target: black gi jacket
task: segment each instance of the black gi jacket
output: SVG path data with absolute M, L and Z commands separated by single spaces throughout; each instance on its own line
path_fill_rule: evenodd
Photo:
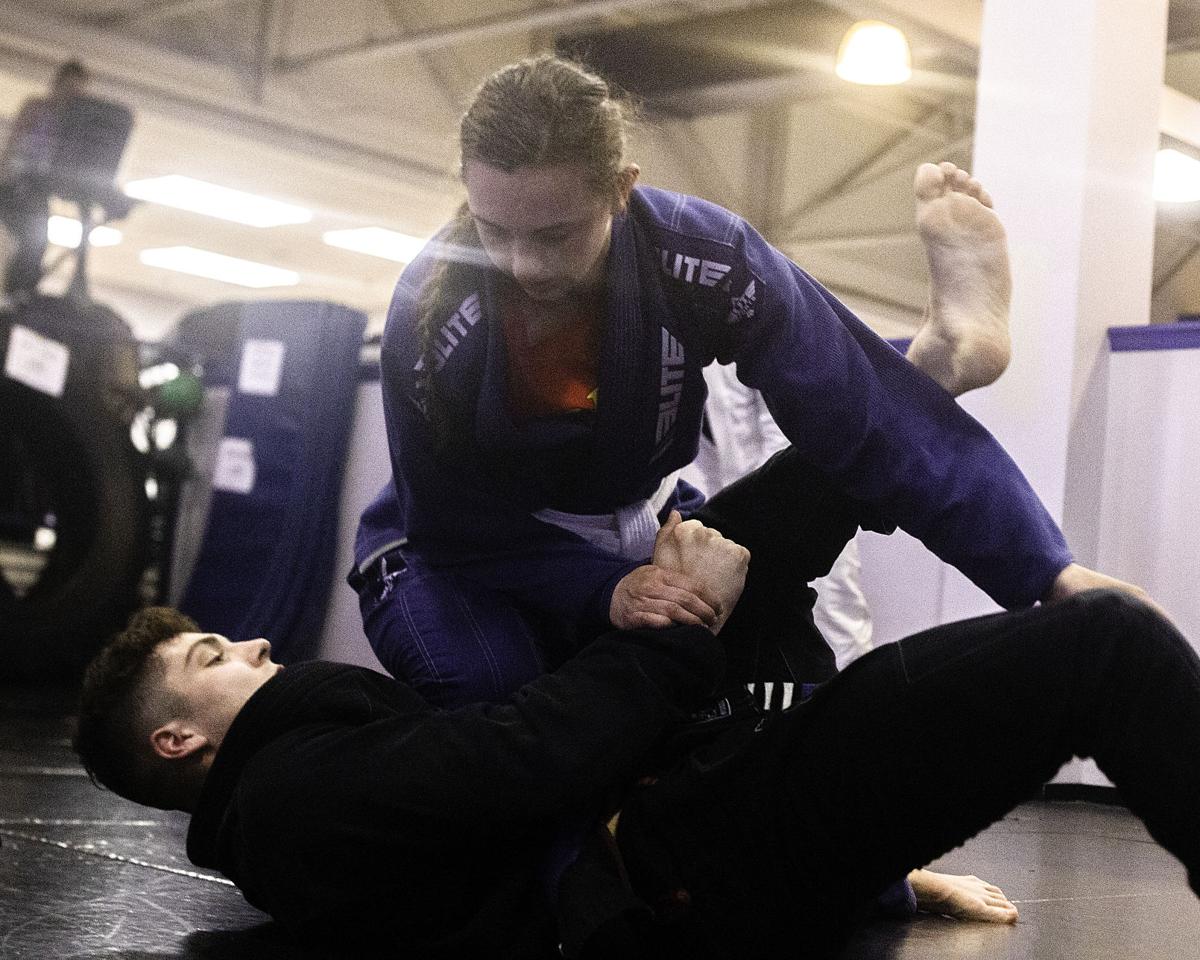
M 359 956 L 378 945 L 396 956 L 512 957 L 541 956 L 574 934 L 557 929 L 539 880 L 555 820 L 565 813 L 601 815 L 604 794 L 637 773 L 665 732 L 711 698 L 725 664 L 721 646 L 705 629 L 676 626 L 667 630 L 607 634 L 556 672 L 540 677 L 503 704 L 479 704 L 451 711 L 436 710 L 405 685 L 373 671 L 339 664 L 311 663 L 291 666 L 259 688 L 235 719 L 209 772 L 190 825 L 186 851 L 195 864 L 217 868 L 240 887 L 247 900 L 302 938 L 336 944 L 340 956 Z M 595 926 L 603 915 L 582 918 Z

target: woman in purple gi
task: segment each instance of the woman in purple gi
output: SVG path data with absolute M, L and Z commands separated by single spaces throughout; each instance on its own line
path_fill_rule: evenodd
M 536 622 L 545 615 L 580 624 L 636 626 L 711 619 L 714 613 L 683 579 L 646 564 L 660 520 L 671 508 L 694 509 L 699 498 L 674 475 L 696 455 L 705 391 L 701 369 L 715 359 L 736 362 L 739 379 L 761 392 L 799 457 L 883 527 L 902 526 L 1007 607 L 1019 607 L 1101 577 L 1073 564 L 1062 534 L 1000 445 L 935 382 L 994 379 L 1007 361 L 1008 276 L 1002 229 L 981 186 L 949 164 L 923 166 L 917 180 L 918 220 L 934 272 L 931 315 L 911 355 L 933 378 L 918 371 L 739 217 L 704 200 L 637 185 L 639 168 L 626 159 L 624 109 L 602 80 L 569 63 L 545 55 L 501 69 L 483 82 L 461 124 L 462 172 L 468 203 L 401 275 L 389 312 L 382 353 L 383 391 L 394 483 L 364 514 L 356 556 L 366 631 L 383 666 L 441 704 L 501 697 L 544 669 Z

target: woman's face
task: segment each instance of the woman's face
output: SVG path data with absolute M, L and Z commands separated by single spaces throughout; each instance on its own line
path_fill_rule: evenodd
M 476 160 L 467 162 L 463 174 L 469 206 L 485 252 L 496 267 L 512 277 L 530 299 L 550 303 L 595 290 L 602 282 L 611 233 L 614 199 L 596 194 L 581 167 L 570 164 L 519 168 L 509 173 Z M 629 187 L 636 176 L 636 167 L 631 167 Z

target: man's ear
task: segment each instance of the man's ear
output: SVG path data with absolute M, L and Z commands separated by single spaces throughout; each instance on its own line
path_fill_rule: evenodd
M 153 730 L 150 738 L 152 746 L 156 754 L 164 759 L 173 760 L 185 758 L 197 752 L 208 744 L 208 738 L 187 721 L 173 720 Z

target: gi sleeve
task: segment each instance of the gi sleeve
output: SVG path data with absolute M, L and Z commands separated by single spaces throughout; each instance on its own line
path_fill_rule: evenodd
M 384 719 L 356 727 L 339 728 L 305 741 L 301 755 L 290 757 L 288 770 L 321 770 L 320 781 L 303 790 L 307 810 L 354 811 L 355 822 L 394 823 L 408 835 L 430 842 L 493 835 L 498 826 L 542 823 L 567 810 L 593 801 L 604 792 L 632 775 L 666 729 L 711 698 L 725 662 L 719 641 L 702 627 L 680 626 L 667 629 L 605 634 L 554 673 L 541 676 L 501 704 L 477 704 L 451 711 L 432 711 L 414 723 L 410 715 Z
M 742 239 L 746 274 L 735 287 L 722 350 L 737 361 L 739 379 L 761 391 L 776 422 L 802 455 L 853 496 L 875 506 L 944 560 L 957 567 L 1003 607 L 1030 605 L 1046 593 L 1058 573 L 1072 561 L 1062 533 L 1014 462 L 990 433 L 959 406 L 950 395 L 878 337 L 820 285 L 747 226 Z

